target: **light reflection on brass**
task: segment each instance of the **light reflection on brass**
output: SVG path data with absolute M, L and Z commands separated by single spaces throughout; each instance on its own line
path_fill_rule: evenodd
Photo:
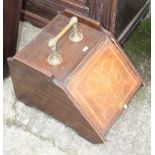
M 82 33 L 80 31 L 79 33 L 78 26 L 78 18 L 76 17 L 72 17 L 69 22 L 64 28 L 64 29 L 59 32 L 55 38 L 49 40 L 48 46 L 52 48 L 51 49 L 52 52 L 47 59 L 48 63 L 52 65 L 57 65 L 62 63 L 62 59 L 61 55 L 58 54 L 56 49 L 57 43 L 58 40 L 66 33 L 72 28 L 72 32 L 69 35 L 69 37 L 70 41 L 74 42 L 78 42 L 82 41 L 83 37 Z

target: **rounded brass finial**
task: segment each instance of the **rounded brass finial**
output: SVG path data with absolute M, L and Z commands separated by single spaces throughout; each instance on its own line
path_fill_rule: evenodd
M 63 60 L 60 54 L 58 54 L 56 49 L 56 45 L 54 46 L 53 46 L 51 50 L 53 52 L 48 56 L 47 60 L 49 64 L 53 65 L 57 65 L 61 64 Z
M 78 42 L 82 41 L 83 37 L 82 33 L 78 32 L 77 33 L 71 32 L 69 36 L 69 39 L 73 42 Z
M 58 65 L 62 63 L 62 58 L 60 54 L 59 56 L 58 52 L 56 55 L 52 54 L 51 53 L 47 59 L 48 63 L 52 65 Z

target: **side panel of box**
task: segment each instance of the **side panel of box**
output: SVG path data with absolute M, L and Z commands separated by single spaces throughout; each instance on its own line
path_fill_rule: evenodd
M 81 136 L 85 138 L 93 143 L 101 143 L 102 141 L 93 129 L 84 118 L 81 114 L 75 107 L 64 92 L 58 87 L 54 85 L 50 77 L 48 77 L 36 70 L 15 59 L 9 58 L 8 60 L 11 76 L 13 82 L 15 93 L 18 99 L 30 106 L 34 106 L 45 112 L 60 121 L 66 124 L 72 128 Z

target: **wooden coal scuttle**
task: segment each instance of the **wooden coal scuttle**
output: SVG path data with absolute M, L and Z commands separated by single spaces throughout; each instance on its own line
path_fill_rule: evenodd
M 65 12 L 56 16 L 42 31 L 39 35 L 13 57 L 8 59 L 11 76 L 13 83 L 16 97 L 27 105 L 36 107 L 72 128 L 81 136 L 93 143 L 100 143 L 104 142 L 104 137 L 114 122 L 127 106 L 130 100 L 139 88 L 143 82 L 141 77 L 123 50 L 117 42 L 111 33 L 104 29 L 99 22 L 84 16 L 66 10 Z M 70 22 L 72 18 L 77 19 L 78 17 L 79 22 Z M 55 39 L 53 43 L 52 37 Z M 77 39 L 77 34 L 79 38 Z

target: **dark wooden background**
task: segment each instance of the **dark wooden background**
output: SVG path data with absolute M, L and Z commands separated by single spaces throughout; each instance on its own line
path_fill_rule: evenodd
M 18 33 L 19 22 L 20 16 L 20 12 L 22 4 L 22 0 L 4 0 L 3 3 L 3 60 L 5 64 L 6 62 L 7 57 L 12 56 L 15 54 L 16 50 L 17 39 Z

